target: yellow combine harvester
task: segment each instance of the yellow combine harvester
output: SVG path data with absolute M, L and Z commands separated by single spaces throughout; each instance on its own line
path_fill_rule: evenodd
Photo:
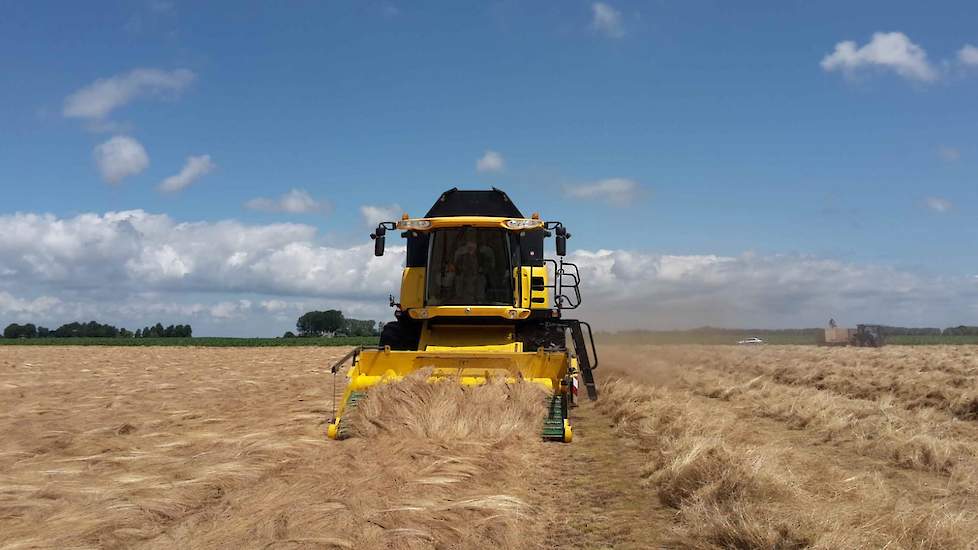
M 582 321 L 563 318 L 563 312 L 581 305 L 578 266 L 564 260 L 569 233 L 560 221 L 542 221 L 536 213 L 527 219 L 503 192 L 497 189 L 475 191 L 452 189 L 443 193 L 423 218 L 410 218 L 406 213 L 401 221 L 380 223 L 373 235 L 376 256 L 384 255 L 386 231 L 398 229 L 407 243 L 399 304 L 392 298 L 396 321 L 384 325 L 378 348 L 356 348 L 331 369 L 334 374 L 345 362 L 352 360 L 348 384 L 338 410 L 328 426 L 327 435 L 336 440 L 348 435 L 344 418 L 375 384 L 399 380 L 417 370 L 431 368 L 430 380 L 451 379 L 465 385 L 478 385 L 496 377 L 533 382 L 548 390 L 548 414 L 543 427 L 544 439 L 571 442 L 572 432 L 567 413 L 576 393 L 578 374 L 583 380 L 590 400 L 598 397 L 591 370 L 598 366 L 590 325 Z M 544 258 L 545 237 L 554 236 L 557 260 Z M 587 328 L 589 351 L 582 327 Z

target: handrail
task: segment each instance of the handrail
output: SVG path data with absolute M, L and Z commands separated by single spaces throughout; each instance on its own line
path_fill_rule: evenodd
M 554 290 L 554 301 L 559 309 L 575 309 L 581 305 L 582 297 L 579 287 L 581 282 L 578 266 L 571 262 L 566 262 L 561 259 L 559 263 L 555 260 L 551 259 L 544 259 L 545 264 L 553 264 L 554 273 L 553 284 L 544 285 L 545 288 Z M 573 290 L 573 295 L 564 295 L 564 286 Z M 570 278 L 572 284 L 564 284 L 564 277 Z M 573 271 L 564 267 L 573 268 Z
M 356 346 L 339 360 L 330 367 L 330 371 L 332 374 L 336 374 L 342 366 L 346 362 L 351 359 L 355 359 L 358 354 L 364 349 L 364 346 Z
M 598 359 L 597 350 L 594 341 L 593 332 L 589 323 L 584 321 L 577 321 L 582 325 L 586 326 L 588 330 L 588 334 L 591 346 L 591 357 L 594 359 L 591 363 L 591 369 L 593 370 L 598 367 Z

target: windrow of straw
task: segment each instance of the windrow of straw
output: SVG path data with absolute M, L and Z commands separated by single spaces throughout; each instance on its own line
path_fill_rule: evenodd
M 712 419 L 677 393 L 620 380 L 605 382 L 599 409 L 612 417 L 616 429 L 622 436 L 635 440 L 648 449 L 649 460 L 644 472 L 645 483 L 656 492 L 663 503 L 677 510 L 676 544 L 692 548 L 738 547 L 743 548 L 799 548 L 813 545 L 824 527 L 803 513 L 806 498 L 768 457 L 732 448 L 724 440 L 724 425 L 721 419 Z
M 910 410 L 921 409 L 934 409 L 961 420 L 978 420 L 978 347 L 964 346 L 857 348 L 830 348 L 810 346 L 764 346 L 760 347 L 710 346 L 671 346 L 655 350 L 659 358 L 684 369 L 700 368 L 748 378 L 763 376 L 783 384 L 814 388 L 857 399 L 876 400 L 885 396 L 892 397 L 894 405 Z
M 679 391 L 620 380 L 606 381 L 600 409 L 611 417 L 620 435 L 636 442 L 649 454 L 643 482 L 658 495 L 661 501 L 677 510 L 672 544 L 686 548 L 749 548 L 772 549 L 797 548 L 969 548 L 977 541 L 975 517 L 937 503 L 911 503 L 897 490 L 870 476 L 858 475 L 803 455 L 803 451 L 775 442 L 759 445 L 739 438 L 736 414 L 705 406 L 701 399 Z
M 690 385 L 696 393 L 746 405 L 758 416 L 776 419 L 793 428 L 809 431 L 821 441 L 855 445 L 861 454 L 880 458 L 902 467 L 939 473 L 950 477 L 958 489 L 972 491 L 976 488 L 974 475 L 978 464 L 978 429 L 973 425 L 951 418 L 932 409 L 909 410 L 896 406 L 893 396 L 884 395 L 874 400 L 854 399 L 810 387 L 783 385 L 761 376 L 746 381 L 723 374 L 689 373 Z

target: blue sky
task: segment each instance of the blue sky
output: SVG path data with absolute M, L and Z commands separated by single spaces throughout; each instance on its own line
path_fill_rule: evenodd
M 6 2 L 0 20 L 0 176 L 9 230 L 15 213 L 50 213 L 56 221 L 137 209 L 179 223 L 229 221 L 254 229 L 287 222 L 316 228 L 303 242 L 315 247 L 344 250 L 365 243 L 364 206 L 423 213 L 442 189 L 500 186 L 525 210 L 564 220 L 574 231 L 573 248 L 585 251 L 607 250 L 658 258 L 664 257 L 783 258 L 837 262 L 841 269 L 894 272 L 930 289 L 953 281 L 954 307 L 923 306 L 886 318 L 908 295 L 883 295 L 871 307 L 882 320 L 942 324 L 975 321 L 975 215 L 978 210 L 978 49 L 978 7 L 971 3 L 862 2 L 758 2 L 747 5 L 718 2 L 473 2 L 187 3 L 157 0 L 66 5 Z M 39 273 L 25 248 L 2 248 L 0 282 L 10 318 L 91 313 L 139 324 L 142 312 L 100 308 L 103 289 L 77 290 L 64 279 Z M 198 273 L 190 266 L 183 281 L 127 290 L 126 299 L 177 304 L 255 303 L 298 295 L 302 307 L 334 301 L 375 299 L 369 292 L 290 290 L 279 287 L 189 283 Z M 780 308 L 754 302 L 731 306 L 729 318 L 771 324 L 809 323 L 815 318 L 770 313 Z M 252 306 L 238 324 L 200 319 L 212 332 L 225 333 L 245 324 L 251 332 L 276 333 L 290 322 L 268 320 Z M 730 320 L 691 310 L 681 324 Z M 42 297 L 60 301 L 60 309 L 27 308 Z M 51 252 L 50 261 L 71 272 L 71 261 Z M 161 183 L 185 170 L 171 191 L 160 191 Z M 496 162 L 477 164 L 490 150 Z M 388 315 L 364 305 L 364 315 Z M 647 295 L 650 309 L 662 294 Z M 804 297 L 816 304 L 828 296 Z

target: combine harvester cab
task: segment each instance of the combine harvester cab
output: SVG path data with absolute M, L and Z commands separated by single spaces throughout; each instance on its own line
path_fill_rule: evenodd
M 429 382 L 449 379 L 464 385 L 479 385 L 496 378 L 534 383 L 546 390 L 548 414 L 541 431 L 544 439 L 568 442 L 573 438 L 567 410 L 573 404 L 579 375 L 591 400 L 598 398 L 592 370 L 598 366 L 591 328 L 586 322 L 563 318 L 563 312 L 581 305 L 580 278 L 577 266 L 564 260 L 569 233 L 561 222 L 540 220 L 537 213 L 526 219 L 502 190 L 465 191 L 454 188 L 442 194 L 423 219 L 406 215 L 398 222 L 381 222 L 373 234 L 376 256 L 383 256 L 387 230 L 400 230 L 407 243 L 399 304 L 390 298 L 397 321 L 385 324 L 378 348 L 356 348 L 331 368 L 334 375 L 349 361 L 348 384 L 326 433 L 330 438 L 341 439 L 350 434 L 344 418 L 375 384 L 397 381 L 421 369 L 430 369 Z M 554 236 L 557 260 L 544 258 L 545 238 Z

